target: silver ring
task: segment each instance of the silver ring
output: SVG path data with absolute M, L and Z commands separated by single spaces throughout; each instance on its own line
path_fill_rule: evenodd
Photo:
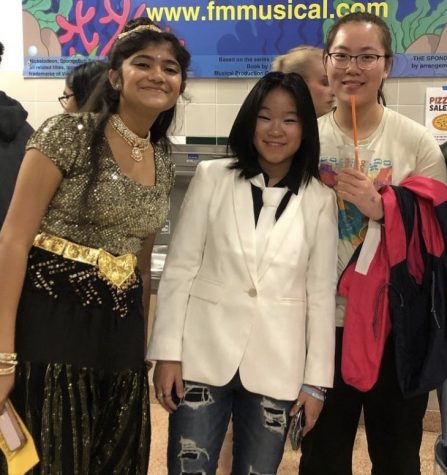
M 159 401 L 163 399 L 164 397 L 163 393 L 158 393 L 156 397 Z
M 299 407 L 303 404 L 299 401 L 296 401 L 295 405 L 298 407 Z

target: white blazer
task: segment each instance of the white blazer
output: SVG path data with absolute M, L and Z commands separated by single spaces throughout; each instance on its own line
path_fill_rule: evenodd
M 239 369 L 242 383 L 248 391 L 283 400 L 292 400 L 296 398 L 303 383 L 331 387 L 333 383 L 334 359 L 336 273 L 338 235 L 335 193 L 315 179 L 292 196 L 285 210 L 273 227 L 267 247 L 258 267 L 256 256 L 256 238 L 251 185 L 248 180 L 239 177 L 239 171 L 227 169 L 232 159 L 221 159 L 200 163 L 187 191 L 170 247 L 158 291 L 156 317 L 147 355 L 150 360 L 182 361 L 183 379 L 218 386 L 227 384 Z

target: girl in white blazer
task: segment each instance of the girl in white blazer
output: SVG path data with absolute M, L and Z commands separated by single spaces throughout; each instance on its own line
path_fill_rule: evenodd
M 336 262 L 338 233 L 335 194 L 318 180 L 319 139 L 315 112 L 307 86 L 299 74 L 268 73 L 256 84 L 241 107 L 228 139 L 233 158 L 201 162 L 186 195 L 169 251 L 158 293 L 156 317 L 147 357 L 157 361 L 154 380 L 158 401 L 170 412 L 168 468 L 170 474 L 188 472 L 215 473 L 221 445 L 231 415 L 234 429 L 233 473 L 275 473 L 281 460 L 290 417 L 304 404 L 307 432 L 312 428 L 322 408 L 325 388 L 332 386 L 334 357 Z

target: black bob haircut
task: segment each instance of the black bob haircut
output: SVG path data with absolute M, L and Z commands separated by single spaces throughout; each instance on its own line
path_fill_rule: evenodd
M 272 91 L 279 88 L 284 90 L 292 96 L 296 105 L 297 114 L 302 127 L 302 142 L 294 157 L 291 167 L 297 171 L 300 178 L 300 184 L 308 184 L 312 177 L 319 179 L 319 154 L 320 150 L 318 128 L 316 115 L 311 96 L 305 81 L 299 74 L 293 73 L 271 72 L 260 79 L 252 89 L 243 103 L 237 115 L 229 135 L 227 148 L 230 155 L 236 158 L 236 162 L 230 167 L 241 170 L 241 176 L 249 178 L 259 173 L 258 154 L 253 142 L 258 114 L 267 95 Z

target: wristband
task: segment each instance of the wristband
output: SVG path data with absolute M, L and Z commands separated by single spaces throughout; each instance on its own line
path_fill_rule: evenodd
M 325 394 L 318 389 L 315 388 L 311 386 L 304 384 L 303 384 L 300 390 L 307 394 L 308 394 L 316 399 L 317 399 L 324 402 L 325 400 Z
M 325 387 L 319 386 L 315 386 L 316 389 L 325 394 L 327 393 L 327 388 Z

